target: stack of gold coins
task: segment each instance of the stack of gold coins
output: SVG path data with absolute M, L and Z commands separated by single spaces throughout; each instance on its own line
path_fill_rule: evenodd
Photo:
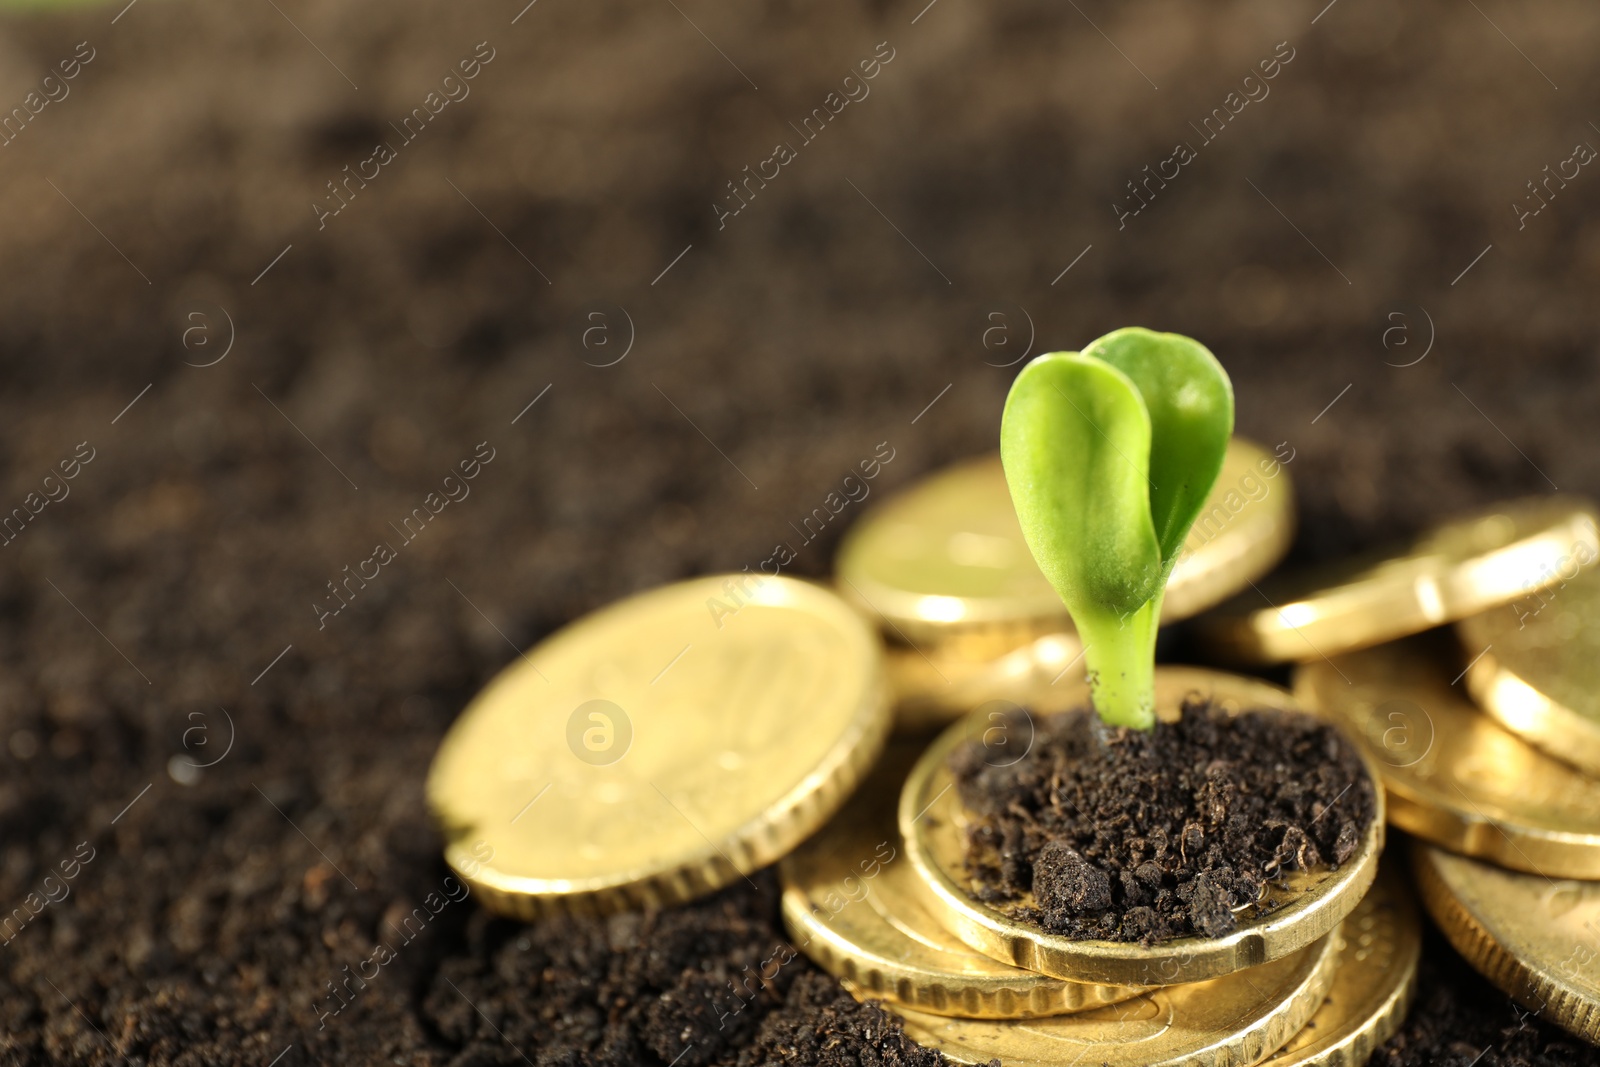
M 879 759 L 890 724 L 878 638 L 857 612 L 824 588 L 804 582 L 737 575 L 696 580 L 644 593 L 572 623 L 521 656 L 474 699 L 442 743 L 426 784 L 429 807 L 446 836 L 446 859 L 493 910 L 522 919 L 684 902 L 781 858 L 782 912 L 796 944 L 859 996 L 882 998 L 904 1017 L 909 1034 L 961 1062 L 1050 1062 L 1082 1052 L 1114 1064 L 1251 1064 L 1277 1052 L 1284 1064 L 1349 1063 L 1383 1037 L 1405 1004 L 1416 959 L 1416 933 L 1402 889 L 1385 880 L 1369 895 L 1383 826 L 1375 820 L 1359 855 L 1343 868 L 1284 888 L 1235 935 L 1211 942 L 1195 938 L 1153 947 L 1088 942 L 1065 949 L 1042 937 L 1031 952 L 980 935 L 988 908 L 947 892 L 956 820 L 944 765 L 951 746 L 988 726 L 981 708 L 930 746 L 900 741 Z M 1162 673 L 1162 701 L 1178 691 L 1206 691 L 1223 706 L 1291 699 L 1272 687 L 1192 670 Z M 1080 681 L 1049 693 L 1069 706 L 1088 699 Z
M 844 537 L 835 563 L 839 591 L 881 628 L 888 643 L 889 673 L 896 696 L 896 722 L 909 729 L 943 724 L 981 703 L 1082 674 L 1081 651 L 1063 603 L 1033 560 L 1015 513 L 998 455 L 990 454 L 930 476 L 873 510 Z M 1169 579 L 1162 615 L 1164 623 L 1188 618 L 1226 599 L 1271 570 L 1291 544 L 1294 524 L 1293 494 L 1286 468 L 1294 453 L 1284 445 L 1274 453 L 1236 437 L 1230 444 L 1221 473 Z
M 983 707 L 949 726 L 932 744 L 896 741 L 860 791 L 824 829 L 781 863 L 783 913 L 794 943 L 860 997 L 882 999 L 904 1019 L 908 1034 L 959 1063 L 1051 1064 L 1085 1062 L 1125 1065 L 1226 1063 L 1354 1067 L 1395 1030 L 1409 1001 L 1420 951 L 1420 925 L 1410 894 L 1392 870 L 1374 879 L 1384 836 L 1381 807 L 1356 855 L 1338 870 L 1299 872 L 1241 915 L 1237 931 L 1218 938 L 1190 937 L 1154 944 L 1074 940 L 1045 932 L 982 902 L 962 867 L 966 812 L 955 795 L 948 760 L 955 747 L 987 736 L 997 726 Z M 1294 707 L 1291 694 L 1262 682 L 1191 668 L 1163 668 L 1157 672 L 1157 706 L 1175 710 L 1182 694 L 1203 694 L 1227 714 L 1258 705 Z M 1024 694 L 1040 715 L 1087 704 L 1087 684 L 1080 680 Z
M 1220 656 L 1257 663 L 1297 661 L 1294 694 L 1256 680 L 1193 668 L 1158 668 L 1156 706 L 1170 719 L 1186 694 L 1203 696 L 1226 715 L 1259 706 L 1312 710 L 1348 728 L 1381 792 L 1366 837 L 1340 867 L 1294 871 L 1236 914 L 1232 933 L 1148 943 L 1067 939 L 988 904 L 965 866 L 969 816 L 954 789 L 951 753 L 1009 723 L 1007 707 L 1045 716 L 1090 702 L 1071 622 L 1026 550 L 997 459 L 981 459 L 935 477 L 879 510 L 840 549 L 838 594 L 814 583 L 747 573 L 698 579 L 640 594 L 570 624 L 520 657 L 474 699 L 442 743 L 427 780 L 428 806 L 446 838 L 446 860 L 494 911 L 522 918 L 680 904 L 780 860 L 783 917 L 796 945 L 859 997 L 885 1000 L 914 1038 L 961 1062 L 1357 1067 L 1397 1026 L 1413 991 L 1421 929 L 1397 856 L 1380 863 L 1386 821 L 1422 840 L 1409 861 L 1429 912 L 1466 958 L 1519 1001 L 1591 1041 L 1600 1038 L 1600 647 L 1600 542 L 1600 522 L 1590 504 L 1560 497 L 1508 505 L 1440 527 L 1404 551 L 1312 577 L 1255 583 L 1283 554 L 1293 529 L 1286 457 L 1235 441 L 1212 498 L 1171 577 L 1163 619 L 1189 617 L 1247 588 L 1197 625 Z M 891 725 L 946 725 L 934 740 L 887 741 Z
M 1458 950 L 1494 983 L 1525 1006 L 1591 1041 L 1600 1041 L 1600 753 L 1600 647 L 1600 573 L 1584 569 L 1600 557 L 1600 528 L 1594 506 L 1584 500 L 1552 497 L 1507 504 L 1437 528 L 1404 551 L 1311 576 L 1263 585 L 1258 595 L 1226 606 L 1208 622 L 1207 633 L 1222 654 L 1254 662 L 1296 660 L 1295 693 L 1310 707 L 1348 727 L 1380 769 L 1392 823 L 1419 839 L 1413 863 L 1428 911 Z M 1452 623 L 1455 634 L 1422 632 Z

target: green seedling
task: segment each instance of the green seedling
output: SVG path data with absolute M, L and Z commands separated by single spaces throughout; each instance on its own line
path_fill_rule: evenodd
M 1147 730 L 1154 728 L 1154 644 L 1166 583 L 1188 533 L 1219 474 L 1233 425 L 1234 403 L 1230 378 L 1209 350 L 1187 337 L 1128 327 L 1100 338 L 1081 352 L 1052 352 L 1033 359 L 1017 376 L 1006 400 L 1001 427 L 1001 457 L 1015 508 L 1032 554 L 1070 612 L 1082 641 L 1093 706 L 1104 723 Z

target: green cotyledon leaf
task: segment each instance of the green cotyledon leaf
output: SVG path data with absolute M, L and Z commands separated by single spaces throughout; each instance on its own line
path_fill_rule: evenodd
M 1154 726 L 1154 650 L 1165 583 L 1186 538 L 1219 473 L 1233 424 L 1233 394 L 1226 373 L 1209 351 L 1189 338 L 1134 328 L 1109 333 L 1081 353 L 1051 352 L 1025 365 L 1008 394 L 1001 425 L 1001 458 L 1023 534 L 1038 564 L 1069 609 L 1081 638 L 1094 708 L 1107 723 L 1147 730 Z
M 1108 362 L 1071 351 L 1039 356 L 1024 367 L 1012 385 L 1002 414 L 1001 460 L 1024 536 L 1037 562 L 1076 620 L 1088 610 L 1118 615 L 1133 611 L 1156 595 L 1162 578 L 1161 551 L 1150 514 L 1148 472 L 1151 447 L 1151 421 L 1133 380 Z
M 1149 471 L 1150 515 L 1161 550 L 1164 577 L 1172 566 L 1221 469 L 1234 421 L 1234 398 L 1230 380 L 1212 352 L 1188 337 L 1134 327 L 1117 330 L 1091 343 L 1082 353 L 1115 366 L 1131 380 L 1144 402 L 1151 428 Z

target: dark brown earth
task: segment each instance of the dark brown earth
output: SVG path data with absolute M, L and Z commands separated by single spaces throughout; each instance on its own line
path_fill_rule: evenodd
M 1186 699 L 1176 722 L 1159 722 L 1151 732 L 1104 727 L 1088 708 L 1007 724 L 1002 744 L 967 741 L 949 757 L 957 792 L 973 819 L 967 830 L 967 868 L 981 898 L 1051 933 L 1074 938 L 1151 943 L 1187 936 L 1222 937 L 1238 927 L 1234 909 L 1262 901 L 1268 886 L 1297 871 L 1339 867 L 1357 851 L 1375 812 L 1375 789 L 1354 746 L 1334 727 L 1304 714 L 1261 709 L 1229 716 L 1208 701 Z
M 414 909 L 445 877 L 420 786 L 437 741 L 473 691 L 543 633 L 616 597 L 682 576 L 758 564 L 881 441 L 895 449 L 874 494 L 995 445 L 1000 405 L 1019 356 L 1137 323 L 1197 336 L 1222 358 L 1236 384 L 1240 432 L 1288 448 L 1303 520 L 1298 559 L 1340 555 L 1511 493 L 1600 492 L 1600 451 L 1587 445 L 1600 379 L 1592 298 L 1600 279 L 1600 178 L 1587 166 L 1520 228 L 1511 204 L 1595 134 L 1600 8 L 1557 4 L 1106 0 L 838 4 L 477 0 L 459 2 L 116 0 L 0 21 L 0 107 L 5 115 L 86 40 L 96 57 L 0 151 L 0 515 L 38 510 L 0 553 L 0 914 L 56 897 L 0 948 L 0 1062 L 295 1065 L 580 1062 L 623 1037 L 629 1010 L 693 1032 L 701 1007 L 659 997 L 727 964 L 708 949 L 615 1001 L 590 1001 L 588 1030 L 532 991 L 503 946 L 562 933 L 486 923 L 472 901 L 451 904 L 340 1014 L 318 1024 L 333 982 L 371 956 L 387 916 Z M 721 229 L 713 203 L 883 43 L 894 55 L 854 102 Z M 1283 41 L 1295 58 L 1122 230 L 1113 206 Z M 322 229 L 312 207 L 482 42 L 495 58 Z M 484 441 L 496 454 L 481 475 L 335 617 L 328 591 Z M 897 1045 L 868 1012 L 836 1019 L 834 1052 L 869 1063 Z M 800 959 L 774 1016 L 805 1033 L 821 979 Z M 854 505 L 794 560 L 793 572 L 821 577 Z M 747 1044 L 721 1047 L 723 1062 L 805 1059 Z M 86 841 L 95 854 L 70 883 L 43 882 Z M 738 951 L 770 954 L 770 908 Z M 747 885 L 722 899 L 747 916 L 767 907 Z M 71 482 L 42 481 L 83 444 Z M 626 969 L 641 945 L 582 967 Z
M 444 962 L 421 1007 L 441 1038 L 466 1049 L 458 1064 L 508 1063 L 505 1043 L 485 1040 L 482 1018 L 467 1001 L 502 1019 L 503 1040 L 550 1064 L 595 1063 L 622 1066 L 660 1061 L 691 1067 L 719 1063 L 811 1063 L 840 1067 L 866 1062 L 885 1067 L 937 1067 L 944 1058 L 902 1037 L 897 1020 L 875 1004 L 859 1004 L 832 979 L 804 962 L 785 939 L 777 915 L 777 878 L 764 872 L 749 891 L 726 890 L 704 902 L 651 915 L 632 914 L 516 927 L 474 915 L 464 932 L 468 951 Z
M 1474 972 L 1437 932 L 1430 930 L 1425 937 L 1416 998 L 1403 1027 L 1370 1060 L 1371 1067 L 1508 1067 L 1592 1067 L 1600 1063 L 1600 1050 L 1541 1018 L 1538 1012 L 1516 1004 Z

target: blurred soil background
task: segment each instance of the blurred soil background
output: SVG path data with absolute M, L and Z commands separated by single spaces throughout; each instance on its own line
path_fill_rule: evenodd
M 802 958 L 726 1024 L 728 980 L 770 956 L 781 935 L 770 874 L 687 910 L 524 928 L 453 901 L 335 1016 L 329 994 L 446 875 L 421 797 L 424 774 L 443 731 L 483 682 L 554 627 L 620 596 L 690 575 L 754 565 L 883 441 L 893 450 L 874 496 L 995 444 L 1001 402 L 1020 358 L 1132 324 L 1182 331 L 1209 344 L 1234 376 L 1241 433 L 1293 451 L 1304 561 L 1370 547 L 1455 511 L 1517 494 L 1600 491 L 1594 294 L 1600 279 L 1600 177 L 1575 148 L 1600 144 L 1600 9 L 1579 3 L 1092 0 L 846 4 L 468 0 L 462 3 L 120 0 L 0 17 L 0 115 L 23 108 L 0 149 L 0 513 L 24 507 L 0 559 L 0 911 L 50 889 L 57 898 L 0 948 L 0 1063 L 349 1064 L 917 1062 L 879 1011 L 855 1006 Z M 1395 1065 L 1594 1061 L 1489 993 L 1494 1009 L 1422 1018 L 1386 1054 Z M 328 590 L 485 442 L 493 460 L 337 614 Z M 851 506 L 795 560 L 794 573 L 824 577 L 840 531 L 874 500 Z M 1465 967 L 1436 944 L 1421 1004 L 1450 1003 Z M 363 167 L 382 141 L 396 156 L 337 200 L 328 185 Z M 1183 141 L 1195 155 L 1173 178 L 1130 192 Z M 800 123 L 833 94 L 839 112 L 808 142 Z M 477 76 L 451 90 L 442 79 L 477 58 Z

